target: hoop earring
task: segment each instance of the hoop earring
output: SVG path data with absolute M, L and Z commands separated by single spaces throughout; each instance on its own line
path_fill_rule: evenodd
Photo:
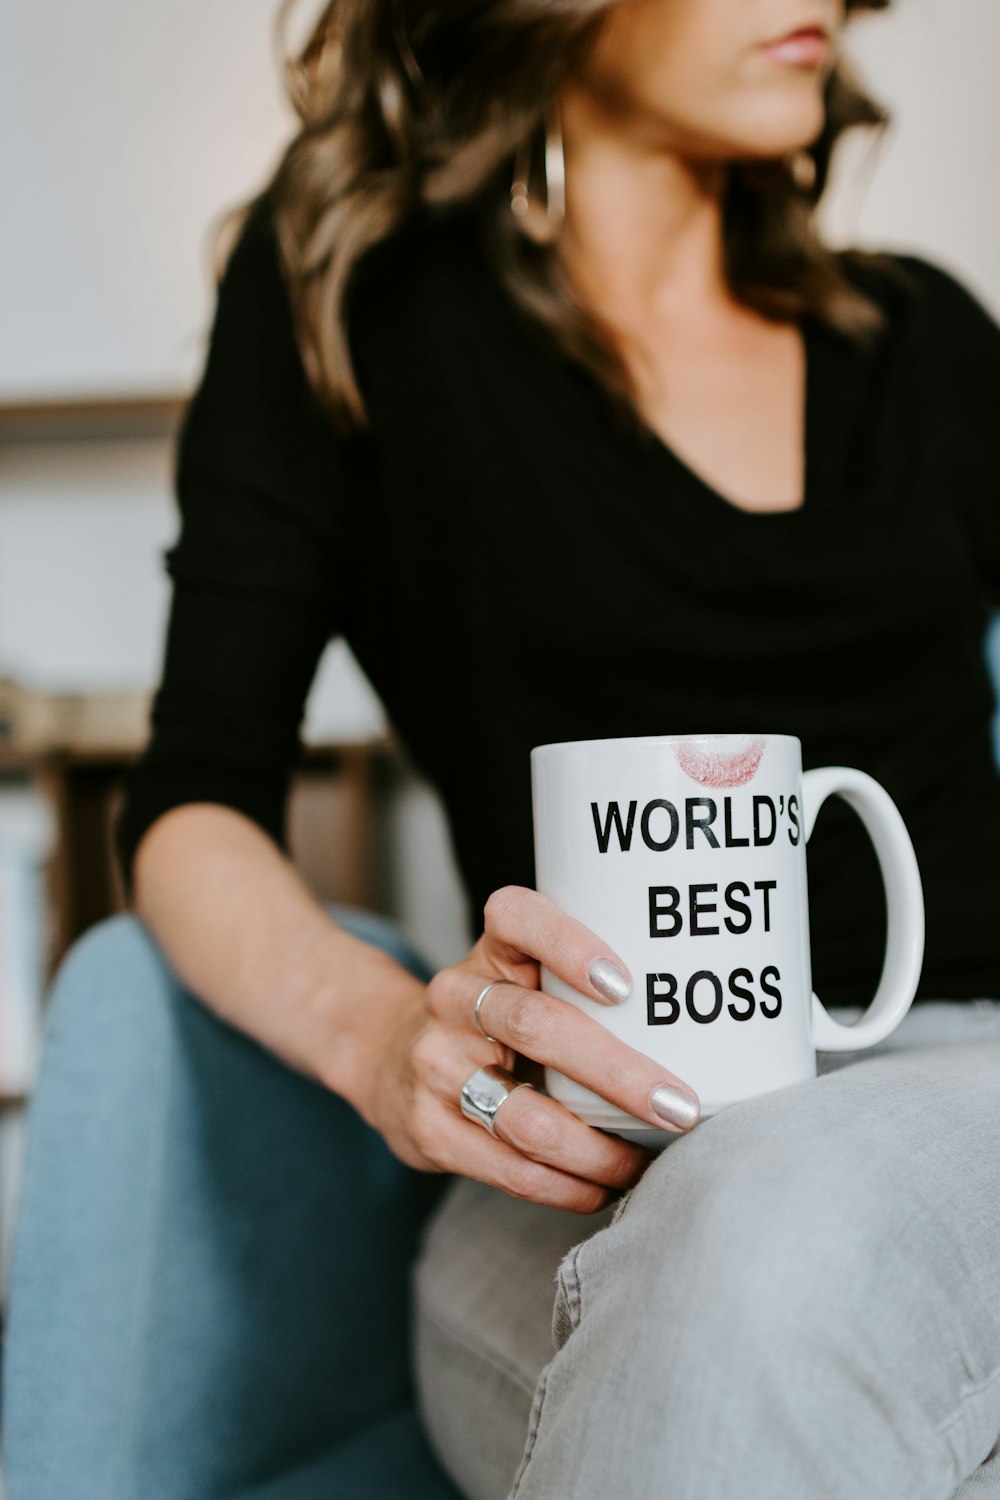
M 543 172 L 545 187 L 544 204 L 532 196 L 530 186 L 532 135 L 528 136 L 517 149 L 510 193 L 511 211 L 519 227 L 530 239 L 541 244 L 552 243 L 557 237 L 565 216 L 566 197 L 565 193 L 566 177 L 561 124 L 558 106 L 554 102 L 545 109 L 545 139 L 543 159 Z
M 401 0 L 394 0 L 392 8 L 392 23 L 395 42 L 406 72 L 413 87 L 419 95 L 426 87 L 424 75 L 418 64 L 410 43 L 402 11 Z
M 806 148 L 802 148 L 788 154 L 785 159 L 786 165 L 793 182 L 798 189 L 804 193 L 808 192 L 814 187 L 817 174 L 817 168 L 815 159 Z

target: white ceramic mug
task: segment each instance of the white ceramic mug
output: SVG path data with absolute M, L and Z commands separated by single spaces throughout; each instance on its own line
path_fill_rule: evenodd
M 540 988 L 575 1004 L 628 1044 L 656 1059 L 699 1093 L 703 1119 L 739 1100 L 816 1076 L 816 1050 L 843 1051 L 872 1047 L 894 1030 L 911 1005 L 923 961 L 924 909 L 918 864 L 902 816 L 882 786 L 861 770 L 836 766 L 802 772 L 800 739 L 786 734 L 693 734 L 572 741 L 539 746 L 530 751 L 537 888 L 606 942 L 626 962 L 634 979 L 630 998 L 611 1007 L 580 993 L 542 966 Z M 877 852 L 887 896 L 888 938 L 882 974 L 867 1012 L 849 1027 L 834 1020 L 812 991 L 805 850 L 820 806 L 832 793 L 842 796 L 859 813 Z M 634 1117 L 547 1065 L 545 1090 L 588 1123 L 658 1148 L 677 1138 Z

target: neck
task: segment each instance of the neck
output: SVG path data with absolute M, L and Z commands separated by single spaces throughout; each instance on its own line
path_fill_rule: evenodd
M 696 305 L 711 307 L 729 303 L 722 262 L 722 198 L 728 164 L 716 161 L 698 163 L 643 139 L 640 131 L 629 132 L 605 114 L 593 97 L 570 85 L 563 89 L 559 102 L 566 167 L 566 214 L 559 243 L 561 257 L 577 287 L 604 309 L 627 318 L 671 315 Z

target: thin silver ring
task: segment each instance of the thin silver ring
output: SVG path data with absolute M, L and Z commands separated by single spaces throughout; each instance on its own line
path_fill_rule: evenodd
M 487 1033 L 483 1024 L 480 1013 L 481 1004 L 488 992 L 496 985 L 511 982 L 503 979 L 497 979 L 486 984 L 479 994 L 475 1002 L 475 1020 L 480 1030 L 489 1041 L 502 1045 L 506 1045 L 496 1038 Z
M 474 1072 L 462 1087 L 459 1105 L 464 1116 L 483 1125 L 492 1135 L 496 1135 L 494 1121 L 499 1108 L 510 1095 L 520 1087 L 535 1088 L 528 1080 L 517 1081 L 511 1073 L 495 1064 L 488 1064 Z

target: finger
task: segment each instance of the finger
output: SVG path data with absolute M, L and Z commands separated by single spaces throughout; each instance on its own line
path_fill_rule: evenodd
M 432 1091 L 451 1104 L 457 1106 L 463 1084 L 476 1069 L 496 1064 L 519 1077 L 518 1067 L 524 1063 L 509 1046 L 489 1044 L 476 1029 L 473 1035 L 435 1019 L 430 1022 L 413 1041 L 410 1051 L 410 1065 L 418 1085 Z M 534 1081 L 529 1075 L 525 1081 Z
M 621 957 L 585 925 L 567 914 L 550 898 L 528 887 L 509 885 L 493 891 L 485 905 L 485 949 L 501 969 L 504 963 L 517 964 L 529 959 L 539 961 L 574 988 L 606 1004 L 618 1004 L 631 993 L 632 975 Z
M 524 1154 L 589 1181 L 619 1188 L 632 1186 L 648 1165 L 651 1154 L 645 1148 L 589 1126 L 562 1105 L 535 1088 L 513 1088 L 495 1113 L 494 1134 Z M 477 1069 L 495 1061 L 462 1034 L 439 1025 L 429 1028 L 415 1045 L 411 1055 L 416 1078 L 423 1087 L 436 1093 L 447 1105 L 460 1107 L 462 1086 Z
M 649 1164 L 653 1154 L 641 1146 L 587 1125 L 559 1102 L 532 1088 L 516 1088 L 502 1102 L 494 1118 L 494 1134 L 534 1160 L 548 1164 L 592 1182 L 619 1189 L 633 1186 Z
M 481 1012 L 490 1034 L 536 1062 L 552 1066 L 562 1074 L 578 1082 L 636 1118 L 672 1131 L 689 1130 L 698 1120 L 701 1105 L 696 1092 L 685 1081 L 637 1049 L 611 1034 L 598 1020 L 562 998 L 503 981 L 490 990 Z M 455 1025 L 470 1006 L 468 989 L 457 1009 Z M 466 986 L 477 982 L 469 973 L 463 978 Z
M 609 1188 L 532 1159 L 434 1096 L 427 1117 L 427 1143 L 418 1142 L 439 1165 L 441 1170 L 469 1176 L 501 1189 L 516 1197 L 582 1213 L 593 1213 L 607 1205 L 613 1195 Z

